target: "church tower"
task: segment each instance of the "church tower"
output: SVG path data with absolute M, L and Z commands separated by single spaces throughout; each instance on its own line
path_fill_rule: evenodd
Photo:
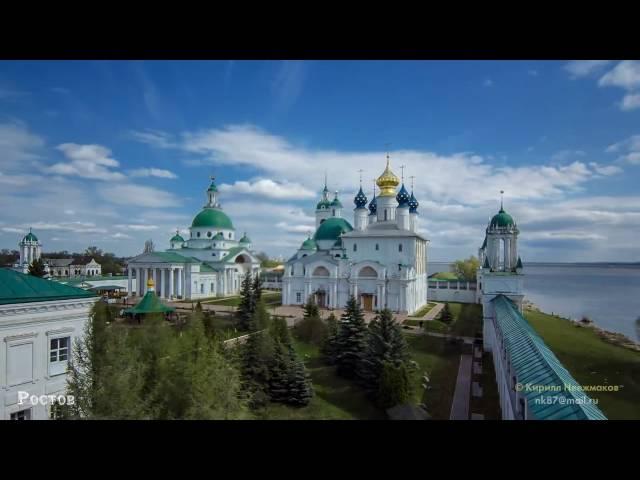
M 325 175 L 325 183 L 322 192 L 321 198 L 316 207 L 316 230 L 322 222 L 331 216 L 331 202 L 328 197 L 329 191 L 327 187 L 327 183 L 326 174 Z
M 515 221 L 504 209 L 502 200 L 497 214 L 493 216 L 486 229 L 485 239 L 482 246 L 479 250 L 480 267 L 477 273 L 477 288 L 483 307 L 484 350 L 491 351 L 491 346 L 488 341 L 490 337 L 487 330 L 490 326 L 494 315 L 492 300 L 498 295 L 504 295 L 514 302 L 521 310 L 524 297 L 523 282 L 523 265 L 517 251 L 517 241 L 519 230 Z
M 381 176 L 377 179 L 376 183 L 380 190 L 380 193 L 376 200 L 377 204 L 377 222 L 391 222 L 396 220 L 396 210 L 397 202 L 395 197 L 396 189 L 400 182 L 397 176 L 391 171 L 389 155 L 387 155 L 387 160 L 386 167 Z
M 37 237 L 32 233 L 32 229 L 30 227 L 29 233 L 25 235 L 19 244 L 20 250 L 20 266 L 26 273 L 30 264 L 35 260 L 40 259 L 42 246 Z

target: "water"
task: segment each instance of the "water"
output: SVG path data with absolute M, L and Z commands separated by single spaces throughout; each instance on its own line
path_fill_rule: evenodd
M 590 264 L 524 264 L 524 279 L 525 299 L 531 301 L 543 311 L 574 319 L 579 319 L 585 316 L 591 319 L 601 328 L 623 334 L 636 341 L 640 341 L 640 327 L 635 323 L 640 314 L 640 265 Z M 429 263 L 428 274 L 440 271 L 448 271 L 448 263 Z

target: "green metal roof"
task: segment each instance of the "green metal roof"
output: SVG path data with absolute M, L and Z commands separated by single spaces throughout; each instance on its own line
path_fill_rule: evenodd
M 317 249 L 317 245 L 315 241 L 311 238 L 309 238 L 303 242 L 301 246 L 301 250 L 315 250 Z
M 245 233 L 242 238 L 241 238 L 239 242 L 242 243 L 252 243 L 249 237 Z
M 207 227 L 223 229 L 235 230 L 229 217 L 221 210 L 216 208 L 207 207 L 197 214 L 192 223 L 192 227 Z
M 337 217 L 331 217 L 322 222 L 318 228 L 313 238 L 317 241 L 320 240 L 337 240 L 341 234 L 352 231 L 353 229 L 351 225 L 345 219 Z
M 5 268 L 0 268 L 0 304 L 15 304 L 79 298 L 88 298 L 97 297 L 94 293 L 75 287 L 26 274 L 21 273 Z
M 527 400 L 529 410 L 537 420 L 607 420 L 602 412 L 580 388 L 580 384 L 575 380 L 522 315 L 513 302 L 503 295 L 499 295 L 492 300 L 495 311 L 496 322 L 502 333 L 502 338 L 518 383 L 534 386 L 537 390 L 524 388 L 521 393 Z M 558 398 L 550 404 L 537 403 L 536 399 L 550 399 L 554 397 Z
M 512 217 L 501 208 L 498 214 L 493 217 L 490 224 L 491 227 L 505 227 L 514 225 L 514 221 Z
M 136 306 L 126 309 L 124 313 L 133 314 L 139 314 L 162 313 L 171 312 L 175 311 L 175 307 L 169 307 L 163 304 L 162 303 L 154 291 L 149 290 Z
M 339 199 L 336 197 L 331 203 L 330 205 L 333 207 L 338 208 L 343 208 L 343 206 Z
M 215 269 L 205 263 L 202 263 L 200 266 L 200 271 L 203 272 L 214 272 L 215 270 Z
M 38 238 L 30 231 L 23 239 L 23 241 L 27 241 L 36 242 L 38 241 Z
M 218 232 L 212 239 L 213 240 L 224 240 L 224 236 L 222 232 Z
M 200 263 L 201 261 L 193 257 L 187 257 L 174 252 L 151 252 L 145 255 L 150 256 L 154 256 L 158 258 L 157 263 Z M 151 260 L 145 259 L 144 262 L 149 263 L 155 263 Z
M 170 242 L 184 242 L 184 240 L 182 236 L 178 234 L 175 234 L 170 240 Z
M 218 191 L 217 186 L 216 186 L 214 181 L 212 181 L 207 191 L 216 192 Z

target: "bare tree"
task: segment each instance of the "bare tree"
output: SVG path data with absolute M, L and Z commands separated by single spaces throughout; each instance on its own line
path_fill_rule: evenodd
M 150 253 L 154 252 L 155 249 L 153 241 L 150 239 L 146 241 L 145 242 L 144 249 L 144 253 Z

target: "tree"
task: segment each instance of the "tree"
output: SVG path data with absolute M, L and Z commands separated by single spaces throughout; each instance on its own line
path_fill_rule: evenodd
M 295 329 L 296 337 L 308 343 L 319 346 L 322 346 L 327 336 L 327 326 L 320 317 L 319 309 L 313 300 L 313 296 L 310 296 L 305 304 L 304 309 L 303 319 L 295 325 Z
M 322 351 L 326 363 L 332 365 L 336 363 L 338 331 L 338 322 L 333 312 L 331 313 L 327 319 L 327 333 L 322 347 Z
M 314 394 L 310 377 L 302 360 L 296 358 L 291 361 L 288 376 L 288 394 L 286 403 L 295 406 L 304 406 L 309 403 Z
M 470 256 L 468 259 L 455 261 L 452 267 L 452 271 L 460 278 L 466 281 L 472 282 L 476 282 L 476 277 L 477 271 L 480 266 L 479 260 L 475 256 Z
M 381 408 L 386 409 L 401 404 L 405 403 L 409 400 L 411 393 L 411 385 L 408 367 L 404 362 L 397 365 L 392 362 L 383 362 L 379 384 L 376 397 L 376 404 Z
M 275 348 L 274 340 L 269 331 L 270 323 L 270 317 L 262 300 L 256 308 L 250 326 L 250 334 L 242 348 L 242 372 L 244 389 L 252 397 L 251 406 L 256 407 L 264 405 L 269 399 L 269 384 L 271 377 L 271 370 L 274 362 Z
M 143 253 L 151 253 L 155 251 L 155 247 L 153 242 L 150 238 L 149 240 L 145 241 Z
M 445 323 L 450 324 L 453 318 L 453 317 L 448 303 L 445 303 L 440 315 L 440 320 Z
M 383 309 L 380 313 L 369 325 L 366 354 L 363 359 L 359 373 L 361 379 L 365 387 L 371 392 L 375 392 L 379 389 L 383 368 L 387 363 L 397 367 L 410 361 L 409 347 L 399 325 L 395 322 L 391 310 Z
M 43 277 L 46 273 L 44 266 L 44 262 L 40 259 L 34 259 L 30 265 L 29 266 L 28 273 L 31 275 L 38 277 Z
M 262 296 L 262 281 L 259 274 L 257 274 L 254 278 L 252 286 L 253 298 L 254 305 L 258 305 L 256 304 L 261 300 Z
M 251 277 L 249 272 L 247 271 L 241 284 L 240 294 L 241 298 L 236 314 L 238 318 L 238 325 L 241 330 L 249 330 L 255 310 L 255 305 Z
M 363 314 L 355 298 L 351 296 L 347 303 L 345 311 L 341 318 L 336 345 L 336 357 L 337 373 L 346 378 L 357 378 L 359 369 L 362 361 L 366 353 L 367 345 L 367 328 L 365 323 Z

